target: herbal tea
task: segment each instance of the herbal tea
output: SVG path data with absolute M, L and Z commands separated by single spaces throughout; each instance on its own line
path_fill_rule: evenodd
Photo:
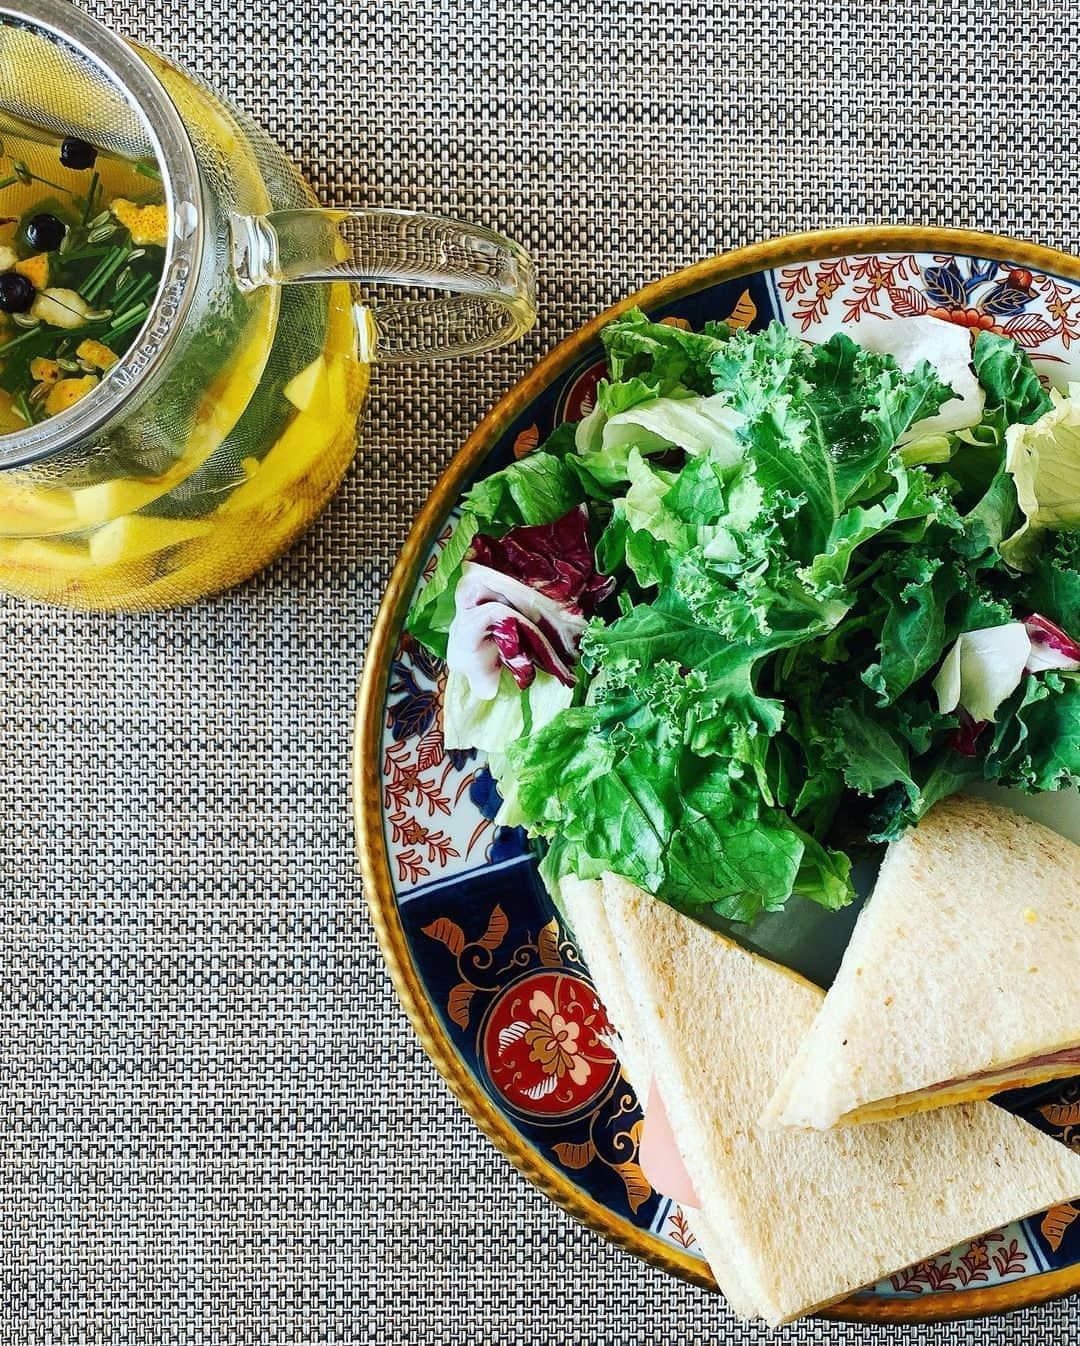
M 137 434 L 124 429 L 88 451 L 34 469 L 0 472 L 0 587 L 24 596 L 85 607 L 144 607 L 188 601 L 241 580 L 280 553 L 324 505 L 355 451 L 355 422 L 367 381 L 367 368 L 359 362 L 351 289 L 345 282 L 240 293 L 220 282 L 198 310 Z M 153 304 L 164 264 L 170 224 L 156 164 L 113 157 L 82 141 L 46 142 L 39 132 L 15 140 L 6 116 L 0 170 L 0 310 L 0 435 L 59 414 L 96 389 L 134 340 Z M 206 91 L 147 53 L 205 153 L 229 168 L 236 194 L 258 210 L 271 205 L 249 136 L 258 135 Z M 308 204 L 310 197 L 289 168 L 277 172 L 287 199 Z
M 130 345 L 148 313 L 162 273 L 167 219 L 157 172 L 153 164 L 108 159 L 86 141 L 69 137 L 55 147 L 5 133 L 0 161 L 0 434 L 12 433 L 43 418 L 58 415 L 91 393 Z
M 519 247 L 484 227 L 393 209 L 322 209 L 279 145 L 200 81 L 154 53 L 120 39 L 67 0 L 33 0 L 47 23 L 9 12 L 0 0 L 0 352 L 0 590 L 88 609 L 154 607 L 186 602 L 244 580 L 283 551 L 324 507 L 354 454 L 356 425 L 373 357 L 431 359 L 492 349 L 521 335 L 535 320 L 534 267 Z M 419 287 L 429 294 L 388 302 L 351 284 Z

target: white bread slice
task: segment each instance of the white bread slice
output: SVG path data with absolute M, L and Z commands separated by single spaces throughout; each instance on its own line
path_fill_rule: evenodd
M 618 1057 L 627 1077 L 642 1104 L 647 1096 L 651 1075 L 645 1038 L 638 1025 L 622 972 L 618 952 L 605 914 L 602 885 L 599 881 L 565 877 L 560 882 L 559 890 L 562 907 L 572 926 L 574 937 L 609 1019 L 619 1036 Z
M 567 877 L 560 882 L 561 905 L 573 928 L 574 937 L 609 1019 L 619 1035 L 618 1056 L 627 1078 L 643 1106 L 648 1094 L 652 1073 L 646 1042 L 625 983 L 618 951 L 605 912 L 600 882 Z M 727 1251 L 731 1235 L 722 1236 L 703 1212 L 684 1207 L 683 1214 L 709 1265 L 715 1280 L 734 1313 L 745 1319 L 759 1316 L 757 1308 L 733 1268 Z
M 655 900 L 623 879 L 604 876 L 605 906 L 661 1093 L 685 1163 L 710 1219 L 734 1231 L 729 1256 L 763 1316 L 774 1326 L 829 1304 L 900 1269 L 1009 1221 L 1066 1201 L 1080 1193 L 1080 1157 L 1022 1121 L 986 1102 L 931 1112 L 893 1122 L 817 1133 L 761 1126 L 758 1117 L 788 1061 L 792 1043 L 809 1030 L 824 997 L 820 989 Z
M 786 1071 L 766 1115 L 794 1126 L 825 1128 L 840 1123 L 883 1120 L 910 1112 L 992 1095 L 1004 1089 L 1080 1073 L 1076 1059 L 1037 1060 L 1080 1045 L 1080 846 L 1014 811 L 978 798 L 956 795 L 938 804 L 917 827 L 890 847 L 873 894 L 860 916 L 839 972 L 814 1025 Z

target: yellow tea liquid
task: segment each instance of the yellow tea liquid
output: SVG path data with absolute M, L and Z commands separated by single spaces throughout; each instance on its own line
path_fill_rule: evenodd
M 145 417 L 160 408 L 158 425 L 132 447 L 121 432 L 99 451 L 33 467 L 0 470 L 0 588 L 28 598 L 86 608 L 143 608 L 187 602 L 235 584 L 266 565 L 304 531 L 328 500 L 355 453 L 355 426 L 368 383 L 368 367 L 359 359 L 351 287 L 340 283 L 262 289 L 241 297 L 233 292 L 190 337 L 189 353 L 170 370 Z M 201 150 L 232 175 L 236 192 L 252 210 L 272 209 L 261 166 L 232 115 L 207 92 L 145 52 L 169 89 Z M 22 425 L 9 408 L 0 402 L 0 434 Z M 132 192 L 134 186 L 117 178 L 107 184 L 112 196 Z M 185 406 L 184 424 L 174 424 L 173 407 Z

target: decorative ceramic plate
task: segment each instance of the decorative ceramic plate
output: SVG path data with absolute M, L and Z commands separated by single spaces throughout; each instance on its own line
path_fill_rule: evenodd
M 634 1129 L 639 1106 L 605 1041 L 606 1017 L 569 931 L 561 928 L 522 830 L 494 826 L 499 799 L 482 755 L 445 750 L 440 730 L 444 667 L 402 631 L 405 614 L 451 532 L 461 496 L 473 482 L 534 449 L 559 423 L 590 411 L 603 366 L 598 336 L 605 322 L 633 303 L 661 321 L 698 327 L 710 318 L 753 329 L 777 319 L 815 343 L 842 329 L 855 336 L 864 317 L 931 314 L 947 322 L 1002 332 L 1016 339 L 1044 371 L 1080 377 L 1080 260 L 1039 247 L 962 231 L 884 227 L 806 234 L 729 253 L 660 281 L 612 309 L 560 346 L 496 406 L 454 460 L 424 508 L 404 548 L 380 611 L 365 669 L 357 724 L 355 766 L 361 864 L 375 925 L 397 989 L 425 1046 L 476 1122 L 523 1174 L 578 1218 L 633 1253 L 695 1283 L 713 1283 L 678 1207 L 652 1189 L 637 1162 Z M 940 1319 L 1023 1305 L 1080 1288 L 1080 1206 L 1066 1205 L 1007 1227 L 903 1272 L 829 1311 L 835 1316 L 866 1319 Z M 1080 1079 L 1010 1096 L 1009 1106 L 1063 1141 L 1080 1147 Z

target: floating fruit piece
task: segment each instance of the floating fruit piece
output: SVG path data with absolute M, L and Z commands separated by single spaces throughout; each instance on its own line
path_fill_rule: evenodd
M 34 216 L 27 222 L 25 232 L 31 247 L 42 252 L 50 252 L 59 248 L 67 233 L 67 228 L 59 218 L 49 213 L 42 213 Z
M 0 272 L 6 272 L 14 270 L 18 264 L 19 258 L 15 249 L 5 244 L 0 244 Z
M 98 152 L 95 146 L 77 137 L 68 137 L 62 141 L 59 153 L 60 162 L 63 166 L 76 171 L 82 171 L 92 168 L 96 161 Z
M 57 540 L 45 541 L 32 538 L 0 539 L 0 566 L 5 569 L 4 580 L 6 586 L 13 578 L 8 568 L 41 570 L 44 580 L 57 571 L 72 573 L 84 572 L 88 563 L 88 551 L 84 543 Z
M 91 560 L 96 566 L 138 560 L 212 532 L 213 525 L 207 521 L 193 520 L 173 520 L 148 516 L 128 515 L 101 526 L 90 535 L 89 546 Z
M 108 347 L 96 340 L 87 338 L 80 343 L 76 350 L 77 358 L 103 371 L 109 369 L 118 362 L 119 357 Z
M 29 307 L 32 316 L 49 325 L 69 330 L 75 329 L 82 326 L 92 311 L 90 306 L 77 291 L 65 288 L 51 288 L 38 294 Z M 19 277 L 23 282 L 28 283 L 25 277 Z
M 118 478 L 114 478 L 94 485 L 80 488 L 71 492 L 74 512 L 80 526 L 85 527 L 105 523 L 132 513 L 152 502 L 160 493 L 160 489 L 153 484 Z
M 48 602 L 95 608 L 138 605 L 138 591 L 153 581 L 155 560 L 127 560 L 111 565 L 93 564 L 86 541 L 65 539 L 45 542 L 32 539 L 9 542 L 0 541 L 0 574 L 4 588 L 15 594 Z
M 24 428 L 24 422 L 19 414 L 14 409 L 12 398 L 6 391 L 0 389 L 0 435 L 16 432 Z
M 58 363 L 54 360 L 43 357 L 37 357 L 30 361 L 29 369 L 31 377 L 35 382 L 54 383 L 59 379 L 61 371 Z
M 235 516 L 247 513 L 260 522 L 252 525 L 250 536 L 254 537 L 264 529 L 284 533 L 286 516 L 295 513 L 297 529 L 310 514 L 310 504 L 303 492 L 298 490 L 298 482 L 313 471 L 324 469 L 337 481 L 355 450 L 354 422 L 356 403 L 348 399 L 344 362 L 340 358 L 328 362 L 329 401 L 295 416 L 263 461 L 252 478 L 232 492 L 219 509 L 219 515 Z
M 13 272 L 8 272 L 0 275 L 0 311 L 7 313 L 25 313 L 30 309 L 35 301 L 35 291 L 31 282 L 25 277 Z
M 336 430 L 340 425 L 339 419 L 342 408 L 349 404 L 349 390 L 346 361 L 339 358 L 329 362 L 327 367 L 328 383 L 327 403 L 323 409 L 321 419 L 328 420 L 331 427 Z M 337 407 L 337 417 L 333 412 Z
M 305 411 L 310 408 L 320 392 L 324 398 L 328 387 L 326 361 L 321 353 L 315 360 L 291 379 L 285 386 L 283 391 L 285 398 L 301 411 Z
M 168 216 L 167 207 L 163 204 L 154 204 L 139 206 L 121 197 L 112 203 L 111 210 L 115 218 L 129 231 L 136 246 L 158 245 L 164 247 L 168 237 Z
M 79 378 L 68 378 L 56 381 L 45 400 L 44 407 L 47 414 L 51 417 L 69 409 L 94 389 L 98 383 L 98 378 L 94 374 Z
M 29 280 L 36 290 L 44 290 L 48 286 L 51 269 L 49 253 L 40 253 L 17 262 L 14 268 L 15 272 Z
M 9 537 L 33 537 L 37 538 L 69 534 L 77 530 L 77 521 L 74 513 L 72 492 L 64 486 L 46 489 L 19 478 L 16 474 L 0 473 L 0 516 L 3 520 L 3 535 Z M 0 397 L 0 413 L 4 409 Z M 19 429 L 23 428 L 25 422 L 20 422 Z

